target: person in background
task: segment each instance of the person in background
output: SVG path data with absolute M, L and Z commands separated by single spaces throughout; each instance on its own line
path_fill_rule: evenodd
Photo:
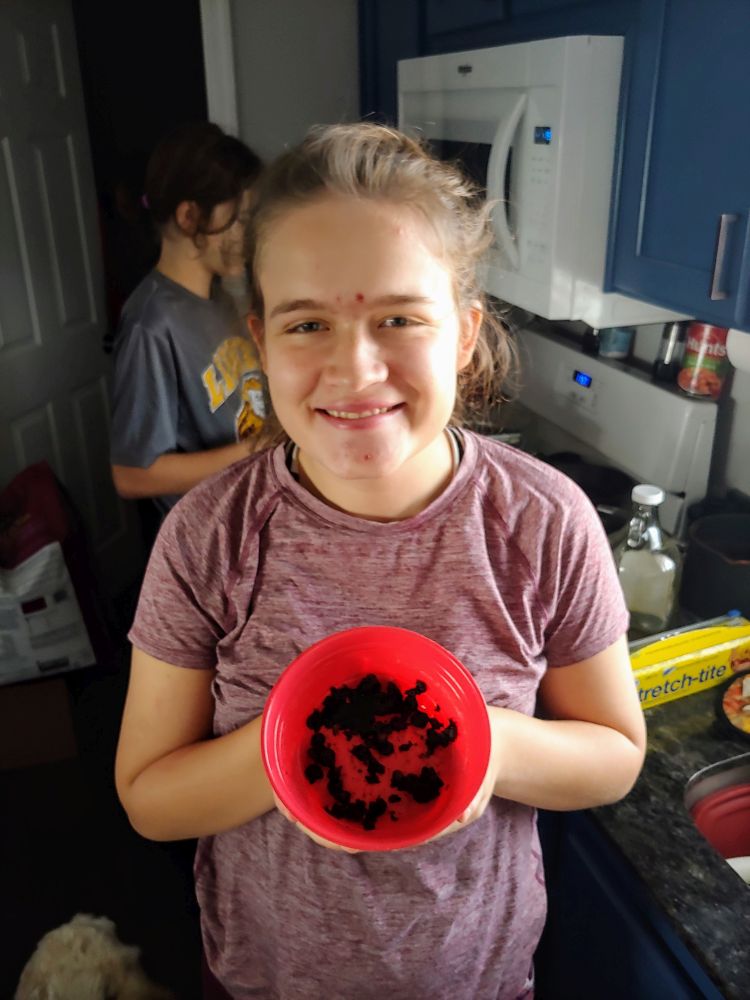
M 646 734 L 625 645 L 628 617 L 603 526 L 583 492 L 557 470 L 512 447 L 461 428 L 470 404 L 493 400 L 510 363 L 507 335 L 485 310 L 477 270 L 490 240 L 487 209 L 461 174 L 394 129 L 362 123 L 318 128 L 270 167 L 260 182 L 248 227 L 254 326 L 273 405 L 278 443 L 197 486 L 165 519 L 150 560 L 132 630 L 133 658 L 116 762 L 118 793 L 134 827 L 148 839 L 199 838 L 195 870 L 205 952 L 215 996 L 418 1000 L 517 999 L 533 995 L 533 957 L 545 920 L 544 878 L 535 809 L 572 810 L 615 801 L 630 791 L 642 765 Z M 290 818 L 273 793 L 261 760 L 261 717 L 267 695 L 287 664 L 310 644 L 344 628 L 382 624 L 413 629 L 444 645 L 471 671 L 485 697 L 493 742 L 489 766 L 478 795 L 457 822 L 436 838 L 406 851 L 353 853 L 321 839 Z
M 222 291 L 220 279 L 244 275 L 244 225 L 252 196 L 252 189 L 262 170 L 261 160 L 244 144 L 212 123 L 195 123 L 175 129 L 158 144 L 148 163 L 143 203 L 160 235 L 160 253 L 155 268 L 141 281 L 125 303 L 114 342 L 115 367 L 111 437 L 112 478 L 118 493 L 128 499 L 153 498 L 163 514 L 195 484 L 251 453 L 264 419 L 264 390 L 256 348 L 229 295 Z

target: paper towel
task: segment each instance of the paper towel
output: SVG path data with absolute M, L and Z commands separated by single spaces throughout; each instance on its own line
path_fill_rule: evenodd
M 742 371 L 746 373 L 750 373 L 750 332 L 741 331 L 736 329 L 729 329 L 727 335 L 726 342 L 727 356 L 729 361 L 735 369 Z

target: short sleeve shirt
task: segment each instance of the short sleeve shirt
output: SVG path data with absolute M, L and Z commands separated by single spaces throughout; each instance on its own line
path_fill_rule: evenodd
M 473 674 L 487 702 L 532 715 L 544 671 L 579 662 L 605 649 L 627 630 L 628 618 L 604 530 L 591 504 L 578 487 L 554 469 L 502 443 L 462 431 L 463 459 L 448 489 L 416 517 L 389 523 L 367 521 L 331 508 L 308 493 L 289 473 L 283 447 L 255 455 L 193 489 L 168 516 L 153 551 L 130 638 L 136 647 L 182 668 L 215 670 L 215 735 L 226 734 L 261 714 L 269 692 L 283 668 L 307 646 L 331 633 L 355 626 L 385 624 L 416 630 L 450 649 Z M 232 997 L 412 999 L 515 998 L 522 996 L 547 909 L 534 809 L 495 797 L 480 820 L 450 837 L 402 851 L 348 855 L 317 846 L 275 810 L 236 829 L 200 840 L 195 864 L 207 959 Z
M 154 270 L 141 282 L 124 306 L 114 345 L 115 373 L 111 435 L 111 463 L 147 469 L 161 454 L 195 452 L 222 446 L 259 431 L 264 415 L 263 379 L 255 346 L 240 321 L 230 297 L 218 288 L 209 300 L 201 297 Z M 169 509 L 178 497 L 160 498 L 162 508 Z

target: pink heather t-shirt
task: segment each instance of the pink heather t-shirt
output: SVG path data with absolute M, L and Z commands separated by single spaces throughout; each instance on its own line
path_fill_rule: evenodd
M 394 625 L 418 631 L 450 649 L 473 674 L 488 703 L 533 715 L 539 682 L 546 670 L 579 662 L 606 648 L 627 630 L 628 618 L 604 530 L 586 495 L 558 471 L 504 444 L 462 431 L 463 457 L 454 480 L 437 500 L 414 518 L 389 524 L 369 521 L 332 509 L 309 494 L 288 471 L 283 447 L 251 457 L 190 491 L 165 520 L 152 555 L 130 637 L 135 646 L 160 659 L 185 668 L 214 670 L 215 735 L 226 734 L 261 714 L 270 689 L 285 666 L 307 646 L 333 632 L 361 625 Z M 234 998 L 397 1000 L 514 1000 L 526 993 L 533 954 L 545 921 L 546 903 L 534 808 L 495 797 L 480 820 L 450 837 L 403 851 L 351 855 L 317 846 L 275 810 L 236 829 L 200 840 L 195 868 L 206 956 L 215 975 Z

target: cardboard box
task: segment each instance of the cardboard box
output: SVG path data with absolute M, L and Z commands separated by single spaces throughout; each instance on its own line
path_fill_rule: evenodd
M 701 627 L 699 622 L 693 629 L 662 637 L 655 636 L 654 641 L 645 645 L 639 643 L 631 644 L 630 659 L 642 708 L 646 709 L 717 685 L 733 673 L 750 668 L 750 621 L 738 616 L 727 620 L 726 624 Z

